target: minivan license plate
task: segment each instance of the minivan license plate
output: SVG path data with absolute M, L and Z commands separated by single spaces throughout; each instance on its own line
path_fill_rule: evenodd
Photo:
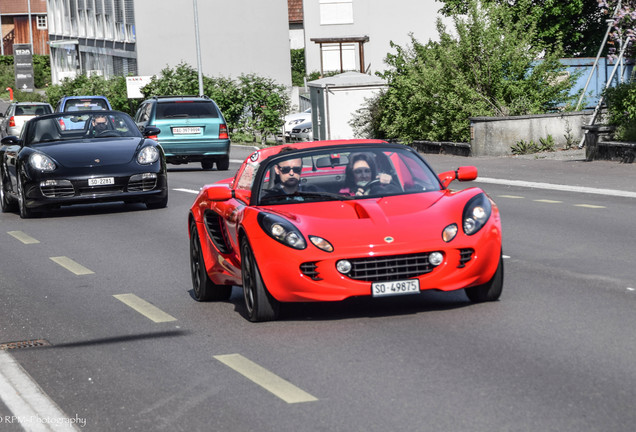
M 410 279 L 406 280 L 387 282 L 372 283 L 372 296 L 377 297 L 407 294 L 420 293 L 419 280 L 415 279 Z

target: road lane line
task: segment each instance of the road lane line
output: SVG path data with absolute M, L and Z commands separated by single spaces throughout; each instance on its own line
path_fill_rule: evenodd
M 606 189 L 565 185 L 537 182 L 514 180 L 499 179 L 483 177 L 478 177 L 477 182 L 506 185 L 542 189 L 581 193 L 596 194 L 608 196 L 636 198 L 636 192 L 622 191 L 614 189 Z
M 218 355 L 213 357 L 216 359 L 265 389 L 289 404 L 307 402 L 317 401 L 318 399 L 271 372 L 239 354 L 229 354 L 227 355 Z
M 55 262 L 59 265 L 77 275 L 83 275 L 94 274 L 94 272 L 69 258 L 64 256 L 60 256 L 58 257 L 50 257 L 51 260 Z
M 604 206 L 594 205 L 588 204 L 576 204 L 573 206 L 580 207 L 594 209 L 600 209 L 607 208 Z
M 523 196 L 509 195 L 499 195 L 496 197 L 500 198 L 517 199 L 524 199 L 524 197 Z
M 534 202 L 545 203 L 551 204 L 564 203 L 561 201 L 545 199 L 535 199 Z
M 35 244 L 40 243 L 38 240 L 21 231 L 10 231 L 7 233 L 23 243 L 24 244 Z
M 26 431 L 76 431 L 80 430 L 72 424 L 73 420 L 83 420 L 76 418 L 69 418 L 49 397 L 9 353 L 0 349 L 0 400 L 11 410 L 12 416 L 5 416 L 3 420 L 19 424 Z
M 197 194 L 201 191 L 197 190 L 196 190 L 181 188 L 174 188 L 171 190 L 175 191 L 184 192 L 193 194 Z
M 156 323 L 176 321 L 177 319 L 170 315 L 148 302 L 140 298 L 134 294 L 121 294 L 112 296 Z

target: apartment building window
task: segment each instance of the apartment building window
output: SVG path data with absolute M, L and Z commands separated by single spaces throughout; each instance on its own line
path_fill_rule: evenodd
M 323 25 L 346 24 L 353 24 L 353 0 L 320 0 L 320 24 Z
M 370 41 L 368 36 L 360 37 L 334 38 L 311 38 L 310 40 L 320 45 L 321 65 L 321 73 L 336 71 L 338 72 L 353 71 L 357 71 L 365 73 L 364 47 L 364 43 Z
M 39 15 L 38 14 L 36 23 L 38 31 L 39 30 L 45 30 L 48 28 L 47 17 L 46 15 Z

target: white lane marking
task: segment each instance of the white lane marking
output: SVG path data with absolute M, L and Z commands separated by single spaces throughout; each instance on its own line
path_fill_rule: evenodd
M 318 399 L 271 372 L 239 354 L 231 354 L 227 355 L 218 355 L 213 357 L 265 389 L 289 404 L 305 402 L 317 401 Z
M 573 206 L 580 207 L 594 209 L 600 209 L 607 208 L 604 206 L 594 205 L 588 204 L 576 204 Z
M 522 196 L 510 195 L 498 195 L 497 197 L 503 198 L 516 199 L 523 199 L 526 198 Z
M 199 192 L 200 191 L 196 190 L 181 188 L 174 188 L 171 190 L 175 191 L 184 192 L 194 194 L 198 194 Z
M 561 191 L 583 193 L 621 197 L 636 198 L 636 192 L 623 191 L 612 189 L 605 189 L 585 187 L 555 184 L 514 180 L 499 179 L 483 177 L 478 177 L 477 182 L 514 186 Z
M 505 259 L 510 259 L 511 257 L 507 255 L 503 255 L 501 256 Z
M 636 291 L 636 289 L 631 287 L 627 287 L 627 290 L 630 291 Z
M 551 204 L 564 203 L 561 201 L 545 199 L 535 199 L 534 202 L 545 203 Z
M 0 349 L 0 400 L 11 410 L 12 416 L 4 416 L 3 421 L 19 424 L 25 431 L 80 431 L 74 423 L 85 424 L 85 419 L 76 418 L 69 418 L 48 396 L 20 365 L 13 358 L 8 352 Z
M 176 321 L 177 319 L 168 314 L 150 303 L 133 294 L 121 294 L 112 296 L 151 320 L 156 323 Z
M 23 243 L 24 244 L 35 244 L 40 243 L 38 240 L 21 231 L 10 231 L 7 233 Z
M 59 265 L 77 275 L 83 275 L 94 274 L 94 272 L 69 258 L 64 256 L 60 256 L 58 257 L 50 257 L 51 260 L 55 262 Z

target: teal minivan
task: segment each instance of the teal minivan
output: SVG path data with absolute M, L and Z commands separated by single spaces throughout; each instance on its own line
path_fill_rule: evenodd
M 213 100 L 205 96 L 156 96 L 142 102 L 135 115 L 135 121 L 140 128 L 148 127 L 158 127 L 161 131 L 159 135 L 150 137 L 161 145 L 165 153 L 167 163 L 182 164 L 192 162 L 200 162 L 203 169 L 210 170 L 216 165 L 217 170 L 229 170 L 229 163 L 230 141 L 226 122 L 219 108 Z

